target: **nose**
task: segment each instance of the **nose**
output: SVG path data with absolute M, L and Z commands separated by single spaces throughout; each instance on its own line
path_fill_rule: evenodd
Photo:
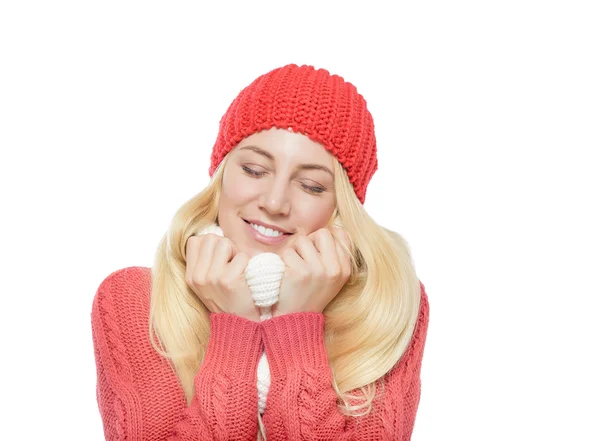
M 274 216 L 279 215 L 288 216 L 290 209 L 290 203 L 288 195 L 288 185 L 280 182 L 274 182 L 271 186 L 264 191 L 259 198 L 259 207 L 267 211 L 269 214 Z

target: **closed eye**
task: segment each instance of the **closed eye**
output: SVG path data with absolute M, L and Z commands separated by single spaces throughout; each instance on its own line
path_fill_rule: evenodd
M 301 186 L 306 190 L 315 195 L 317 195 L 323 193 L 326 189 L 319 187 L 308 186 L 302 183 L 301 182 Z M 241 167 L 245 173 L 246 173 L 251 176 L 255 177 L 259 177 L 267 173 L 265 172 L 258 172 L 249 168 L 249 167 L 242 165 Z
M 254 176 L 261 176 L 265 174 L 265 172 L 257 172 L 245 166 L 242 166 L 242 169 L 248 174 Z

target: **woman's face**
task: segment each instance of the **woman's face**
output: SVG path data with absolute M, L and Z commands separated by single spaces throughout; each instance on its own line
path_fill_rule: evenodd
M 218 222 L 225 235 L 237 245 L 240 251 L 246 252 L 251 257 L 264 252 L 270 252 L 281 255 L 284 248 L 294 234 L 307 235 L 327 225 L 336 205 L 334 186 L 333 168 L 335 157 L 320 144 L 301 134 L 282 129 L 274 128 L 249 135 L 232 150 L 224 171 L 222 188 L 218 212 Z M 288 234 L 277 237 L 265 237 L 274 234 L 262 227 L 257 230 L 248 221 L 260 225 L 265 225 Z

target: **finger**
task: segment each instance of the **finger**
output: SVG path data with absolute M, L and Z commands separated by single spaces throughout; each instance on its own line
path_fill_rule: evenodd
M 244 274 L 245 270 L 248 265 L 250 258 L 248 254 L 243 252 L 238 252 L 228 264 L 226 264 L 223 275 L 223 279 L 227 282 L 227 281 L 232 282 Z
M 333 233 L 335 237 L 337 242 L 341 245 L 343 250 L 345 251 L 346 257 L 352 261 L 354 252 L 354 244 L 348 232 L 341 228 L 334 228 Z
M 294 244 L 294 248 L 299 256 L 300 256 L 305 263 L 305 265 L 311 268 L 313 272 L 321 273 L 323 269 L 322 257 L 316 248 L 312 240 L 306 236 L 299 236 Z
M 201 280 L 206 280 L 210 266 L 210 264 L 219 236 L 212 234 L 206 234 L 201 236 L 197 250 L 198 254 L 197 261 L 193 269 L 195 278 Z
M 335 240 L 331 232 L 326 228 L 322 228 L 315 233 L 314 238 L 314 244 L 321 256 L 321 262 L 328 274 L 339 274 L 341 271 L 341 267 L 338 254 L 337 253 Z
M 305 262 L 293 247 L 288 247 L 290 248 L 285 249 L 281 257 L 286 267 L 291 268 L 305 268 L 306 266 Z
M 199 250 L 199 246 L 202 241 L 199 236 L 193 235 L 188 238 L 186 242 L 185 250 L 186 272 L 186 280 L 191 282 L 194 269 L 198 260 Z
M 227 239 L 220 238 L 215 246 L 214 252 L 211 260 L 210 267 L 209 271 L 211 275 L 218 278 L 223 271 L 226 264 L 233 258 L 234 254 L 234 249 L 233 242 Z
M 336 242 L 336 249 L 338 257 L 340 264 L 342 275 L 349 278 L 351 274 L 352 269 L 351 260 L 347 253 L 342 246 L 337 240 Z
M 347 246 L 348 250 L 351 250 L 352 242 L 352 241 L 347 231 L 342 228 L 338 227 L 333 227 L 331 231 L 335 238 L 343 243 Z
M 194 264 L 197 258 L 197 253 L 199 241 L 200 243 L 202 238 L 196 235 L 191 235 L 186 241 L 184 252 L 185 252 L 185 260 L 188 267 L 192 264 Z
M 287 243 L 287 247 L 293 249 L 295 249 L 296 242 L 300 236 L 301 238 L 302 236 L 301 234 L 294 234 Z

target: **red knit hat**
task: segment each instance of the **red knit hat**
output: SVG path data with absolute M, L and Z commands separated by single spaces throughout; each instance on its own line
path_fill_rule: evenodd
M 378 166 L 373 118 L 367 108 L 366 101 L 353 85 L 337 75 L 331 75 L 326 69 L 316 69 L 312 66 L 290 64 L 271 71 L 257 78 L 239 93 L 221 119 L 218 136 L 212 152 L 209 173 L 211 178 L 224 157 L 242 140 L 254 133 L 274 127 L 291 130 L 300 133 L 321 144 L 334 155 L 347 172 L 358 199 L 364 204 L 367 186 Z

